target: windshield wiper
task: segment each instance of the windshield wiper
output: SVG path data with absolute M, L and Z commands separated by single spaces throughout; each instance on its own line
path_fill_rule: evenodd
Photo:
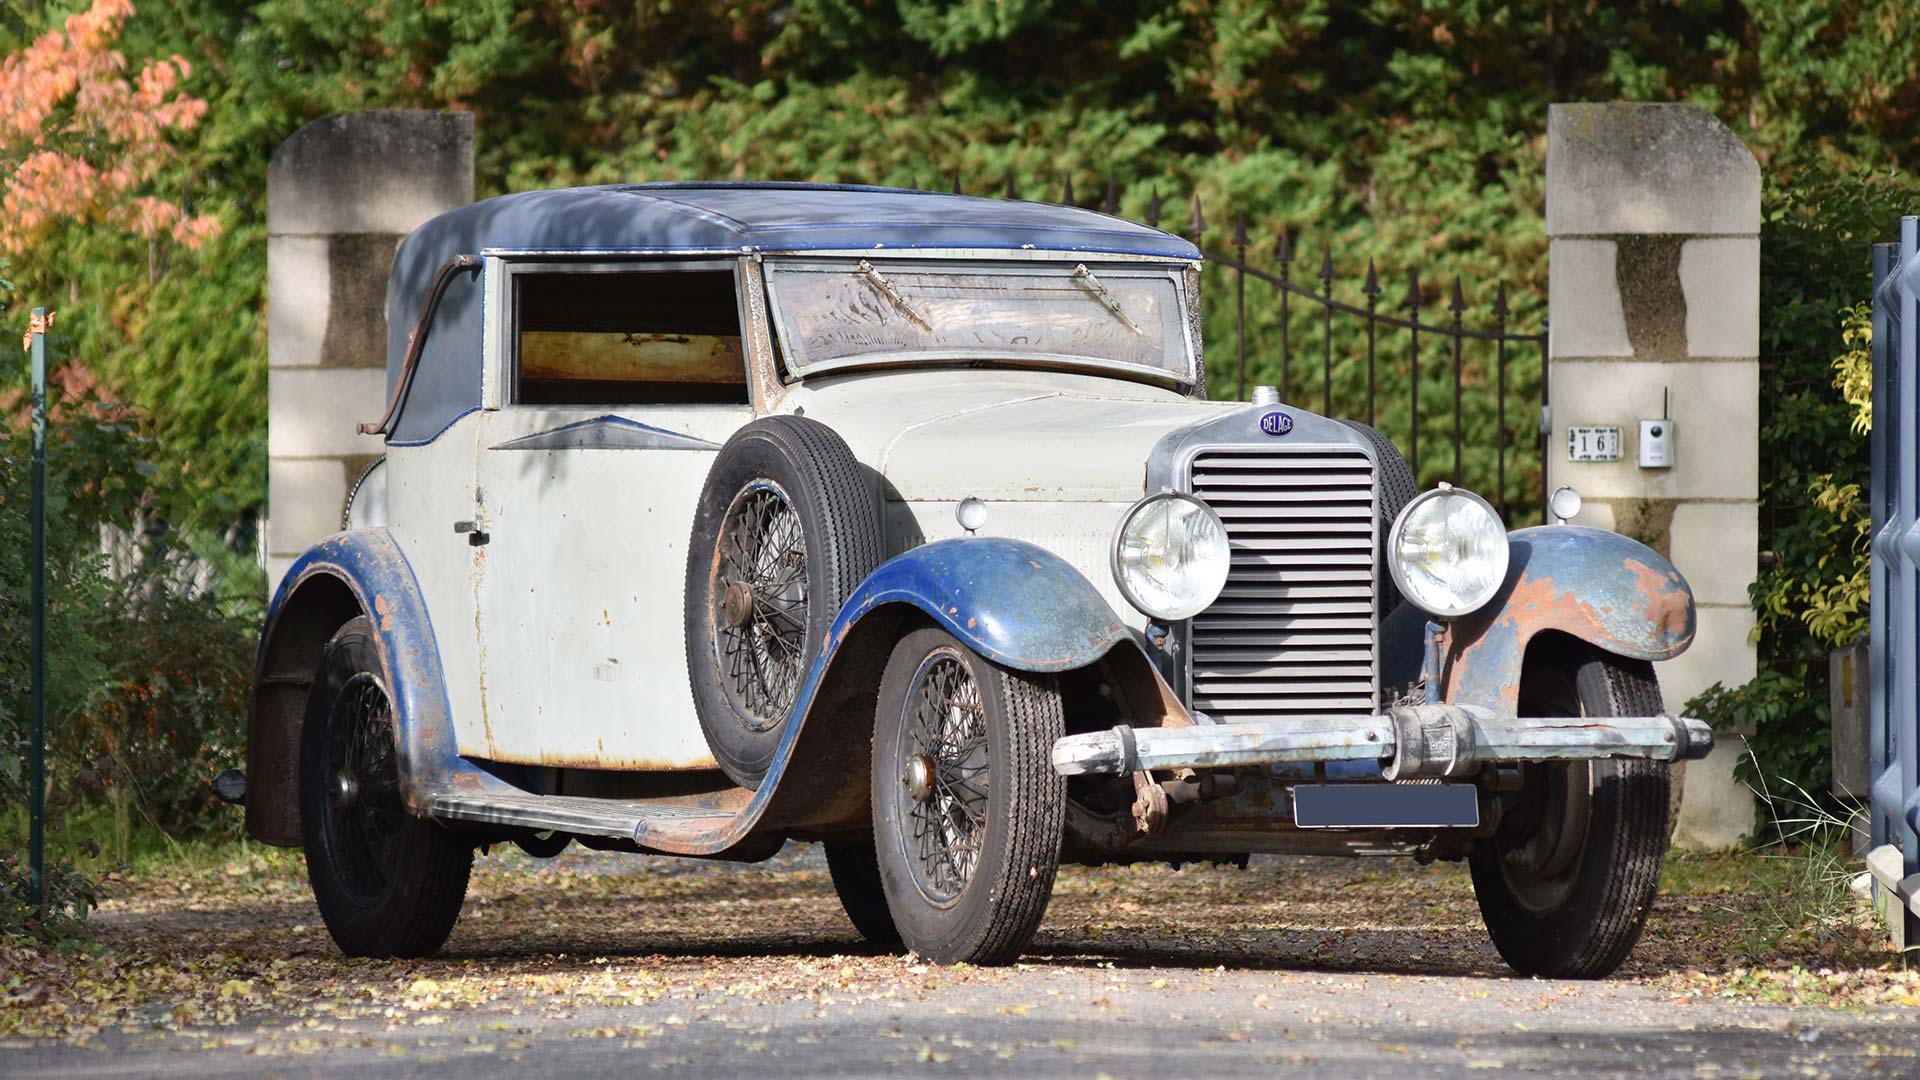
M 864 280 L 885 298 L 900 313 L 927 332 L 932 332 L 932 325 L 904 299 L 891 283 L 887 281 L 869 261 L 863 259 L 855 269 L 854 275 Z
M 1103 284 L 1085 264 L 1077 264 L 1070 276 L 1083 285 L 1115 316 L 1135 335 L 1144 336 L 1144 330 L 1127 314 L 1111 291 Z

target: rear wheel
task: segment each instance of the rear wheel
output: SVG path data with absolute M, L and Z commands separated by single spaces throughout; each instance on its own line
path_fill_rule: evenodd
M 901 937 L 893 922 L 878 867 L 876 852 L 871 836 L 861 840 L 831 841 L 823 844 L 832 882 L 846 914 L 863 939 L 877 946 L 893 949 L 901 944 Z
M 1623 964 L 1641 934 L 1656 893 L 1669 833 L 1669 768 L 1666 763 L 1637 760 L 1601 760 L 1588 763 L 1527 765 L 1519 800 L 1505 812 L 1496 836 L 1475 845 L 1470 861 L 1476 896 L 1491 938 L 1504 960 L 1520 974 L 1576 978 L 1604 978 Z M 1522 712 L 1526 715 L 1647 716 L 1665 711 L 1652 664 L 1585 649 L 1530 668 L 1522 687 Z
M 299 788 L 302 832 L 309 878 L 322 918 L 339 948 L 348 956 L 419 957 L 434 954 L 450 933 L 461 910 L 471 867 L 473 844 L 436 823 L 409 815 L 402 798 L 393 710 L 370 621 L 361 616 L 345 624 L 325 646 L 320 668 L 310 689 L 302 736 Z
M 1058 865 L 1065 814 L 1065 782 L 1051 767 L 1050 750 L 1063 731 L 1062 701 L 1052 678 L 1000 667 L 975 654 L 942 629 L 928 628 L 911 632 L 896 645 L 882 679 L 873 745 L 872 800 L 878 870 L 894 926 L 906 947 L 936 962 L 1003 963 L 1016 959 L 1037 929 L 1049 900 Z

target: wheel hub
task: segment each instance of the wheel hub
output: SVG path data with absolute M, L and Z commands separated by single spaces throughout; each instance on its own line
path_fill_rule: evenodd
M 350 806 L 356 800 L 359 793 L 359 786 L 356 780 L 346 772 L 343 771 L 335 774 L 332 793 L 335 805 L 344 808 Z
M 935 765 L 930 756 L 922 753 L 909 758 L 903 771 L 902 782 L 910 798 L 917 802 L 926 802 L 932 795 L 934 788 Z
M 744 626 L 751 620 L 754 604 L 754 591 L 748 583 L 738 580 L 727 583 L 722 602 L 722 613 L 727 625 L 738 628 Z

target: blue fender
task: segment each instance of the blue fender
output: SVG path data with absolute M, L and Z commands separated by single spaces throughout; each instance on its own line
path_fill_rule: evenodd
M 1092 584 L 1065 560 L 1032 543 L 1002 538 L 966 538 L 932 542 L 890 559 L 866 578 L 842 607 L 797 694 L 794 711 L 759 789 L 731 817 L 642 826 L 634 840 L 649 849 L 689 855 L 716 855 L 745 840 L 763 819 L 778 824 L 800 818 L 817 819 L 830 805 L 864 814 L 866 794 L 864 759 L 853 772 L 864 781 L 848 790 L 845 746 L 863 744 L 873 724 L 871 695 L 893 638 L 873 628 L 898 625 L 882 615 L 912 608 L 924 614 L 979 654 L 1008 667 L 1035 672 L 1061 672 L 1093 664 L 1131 636 Z M 841 695 L 856 689 L 864 692 L 863 711 Z M 861 676 L 849 680 L 850 667 L 860 668 Z
M 1576 526 L 1556 525 L 1517 530 L 1509 534 L 1509 568 L 1502 585 L 1488 605 L 1454 622 L 1442 697 L 1449 702 L 1485 706 L 1504 716 L 1517 714 L 1521 674 L 1528 643 L 1541 632 L 1561 632 L 1623 657 L 1653 661 L 1672 659 L 1689 647 L 1696 633 L 1696 610 L 1690 586 L 1671 562 L 1638 541 L 1607 531 Z
M 393 710 L 403 794 L 411 812 L 424 815 L 432 790 L 454 784 L 506 787 L 457 756 L 450 708 L 434 629 L 412 568 L 387 529 L 379 527 L 335 534 L 304 553 L 287 572 L 269 605 L 257 660 L 248 729 L 248 832 L 270 843 L 297 844 L 299 731 L 304 720 L 305 701 L 312 658 L 319 646 L 357 610 L 371 620 Z
M 1125 627 L 1092 584 L 1064 559 L 1032 543 L 1004 538 L 967 538 L 932 542 L 899 555 L 874 571 L 849 598 L 834 631 L 843 636 L 863 614 L 882 605 L 904 602 L 918 608 L 976 652 L 1007 667 L 1038 672 L 1066 671 L 1093 663 L 1128 635 Z

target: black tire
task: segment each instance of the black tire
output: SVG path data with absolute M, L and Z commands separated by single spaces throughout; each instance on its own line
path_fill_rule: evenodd
M 696 509 L 689 546 L 686 591 L 686 647 L 693 698 L 704 734 L 721 768 L 738 784 L 755 790 L 763 779 L 791 719 L 794 695 L 820 652 L 825 633 L 852 590 L 881 562 L 884 552 L 877 487 L 842 440 L 827 426 L 801 417 L 777 416 L 757 420 L 738 431 L 719 452 Z
M 1366 438 L 1374 449 L 1377 461 L 1375 491 L 1376 507 L 1376 547 L 1381 553 L 1381 560 L 1375 571 L 1380 601 L 1379 614 L 1383 618 L 1397 607 L 1402 600 L 1387 566 L 1387 540 L 1392 526 L 1405 506 L 1419 491 L 1418 484 L 1406 460 L 1392 440 L 1375 428 L 1353 420 L 1340 421 Z
M 1562 978 L 1603 978 L 1618 969 L 1639 939 L 1656 894 L 1669 834 L 1669 768 L 1666 763 L 1637 760 L 1605 760 L 1588 763 L 1526 766 L 1519 805 L 1505 814 L 1494 838 L 1476 843 L 1469 860 L 1476 896 L 1491 939 L 1504 960 L 1520 974 Z M 1528 669 L 1522 690 L 1522 713 L 1532 715 L 1647 716 L 1665 711 L 1652 664 L 1584 649 Z
M 425 957 L 440 949 L 458 919 L 470 875 L 473 844 L 434 822 L 409 815 L 402 801 L 390 701 L 371 623 L 364 616 L 346 623 L 328 642 L 309 694 L 301 740 L 299 787 L 302 833 L 309 879 L 321 916 L 338 947 L 348 956 Z
M 830 841 L 823 844 L 832 882 L 844 910 L 853 926 L 868 943 L 884 948 L 898 948 L 902 940 L 889 912 L 872 839 L 868 837 L 858 841 Z
M 920 956 L 939 963 L 999 964 L 1015 960 L 1041 923 L 1056 876 L 1064 827 L 1066 784 L 1051 766 L 1050 749 L 1063 732 L 1062 702 L 1053 677 L 1005 669 L 973 653 L 943 629 L 927 628 L 908 633 L 894 648 L 881 683 L 873 744 L 872 799 L 878 869 L 892 920 L 904 944 Z M 924 767 L 919 784 L 909 783 L 908 768 L 917 762 Z M 912 708 L 921 699 L 931 703 L 923 713 Z M 944 701 L 947 713 L 933 720 Z

